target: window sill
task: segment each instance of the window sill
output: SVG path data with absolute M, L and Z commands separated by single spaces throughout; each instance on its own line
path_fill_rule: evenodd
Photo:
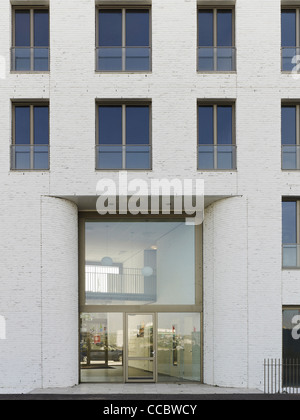
M 12 71 L 11 69 L 10 74 L 50 74 L 50 70 L 46 71 Z
M 145 173 L 149 172 L 153 172 L 153 169 L 125 169 L 127 168 L 121 169 L 99 169 L 95 168 L 95 172 L 102 172 L 100 173 L 107 172 L 115 172 L 115 173 L 127 171 L 125 172 L 145 172 Z
M 197 74 L 217 74 L 215 75 L 222 74 L 237 74 L 237 71 L 203 71 L 197 70 Z

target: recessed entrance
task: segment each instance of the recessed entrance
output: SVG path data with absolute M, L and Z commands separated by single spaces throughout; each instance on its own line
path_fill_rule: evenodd
M 200 313 L 83 313 L 81 317 L 80 342 L 80 360 L 81 382 L 88 383 L 111 382 L 141 382 L 146 383 L 159 382 L 163 383 L 186 382 L 201 382 L 201 338 Z
M 187 225 L 182 218 L 173 217 L 108 219 L 83 214 L 80 219 L 80 374 L 81 382 L 86 383 L 116 382 L 171 383 L 191 381 L 201 382 L 201 360 L 202 262 L 201 227 Z

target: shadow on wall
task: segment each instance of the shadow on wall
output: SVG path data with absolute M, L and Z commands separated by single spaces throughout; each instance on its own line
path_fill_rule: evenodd
M 4 317 L 0 315 L 0 340 L 5 340 L 6 338 L 6 321 Z

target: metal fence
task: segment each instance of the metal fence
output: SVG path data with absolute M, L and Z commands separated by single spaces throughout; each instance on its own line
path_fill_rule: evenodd
M 286 359 L 282 360 L 278 359 L 266 359 L 264 362 L 264 390 L 265 394 L 300 394 L 300 359 Z

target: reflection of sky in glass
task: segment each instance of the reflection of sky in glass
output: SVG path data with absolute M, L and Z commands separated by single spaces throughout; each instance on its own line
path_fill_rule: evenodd
M 282 30 L 281 28 L 282 38 L 282 47 L 292 47 L 296 45 L 296 11 L 294 10 L 284 10 L 281 14 Z
M 296 202 L 283 202 L 282 205 L 282 240 L 283 244 L 296 244 L 297 242 L 297 206 Z
M 282 107 L 282 144 L 285 145 L 291 145 L 296 144 L 296 108 L 295 106 L 291 106 L 287 107 L 286 106 Z

